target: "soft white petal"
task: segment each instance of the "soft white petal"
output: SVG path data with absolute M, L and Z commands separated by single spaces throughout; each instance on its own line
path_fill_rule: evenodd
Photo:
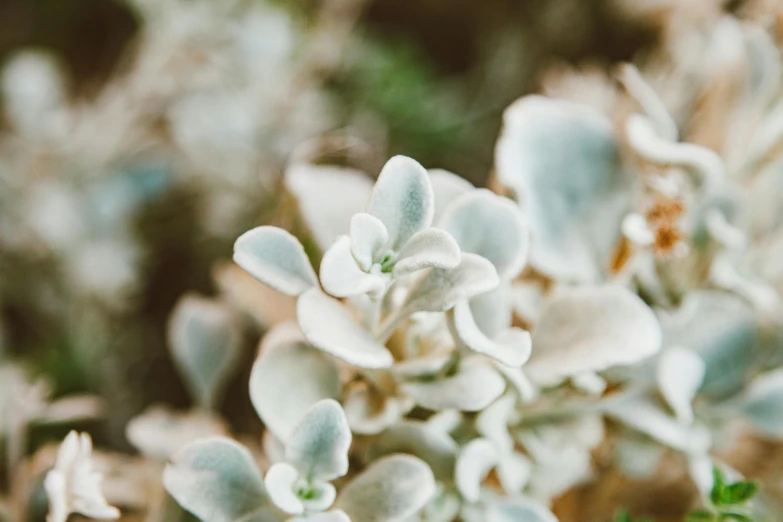
M 289 514 L 302 514 L 304 511 L 304 505 L 302 501 L 295 493 L 295 486 L 300 477 L 296 468 L 288 463 L 278 463 L 272 465 L 267 472 L 264 481 L 270 500 L 281 510 Z
M 413 284 L 402 305 L 403 313 L 409 314 L 420 311 L 441 312 L 448 310 L 461 301 L 493 289 L 499 284 L 499 278 L 493 265 L 487 260 L 475 254 L 462 253 L 460 264 L 456 268 L 450 269 L 432 268 L 418 278 Z
M 456 240 L 462 251 L 477 254 L 491 261 L 495 266 L 501 279 L 511 279 L 520 273 L 526 261 L 529 248 L 529 227 L 526 219 L 516 204 L 507 198 L 496 195 L 485 189 L 479 189 L 462 196 L 447 208 L 438 226 L 449 232 Z
M 423 382 L 408 382 L 401 385 L 402 390 L 413 398 L 420 405 L 431 410 L 457 409 L 463 411 L 480 411 L 502 395 L 506 387 L 506 382 L 492 366 L 479 361 L 469 361 L 463 361 L 460 369 L 455 375 L 435 380 Z
M 457 488 L 467 502 L 475 502 L 479 500 L 481 484 L 488 474 L 495 466 L 500 458 L 496 445 L 487 439 L 479 438 L 471 441 L 463 447 L 457 459 L 455 471 L 455 480 Z
M 355 522 L 384 522 L 405 520 L 421 510 L 433 496 L 435 492 L 435 480 L 432 472 L 427 464 L 417 458 L 407 455 L 394 455 L 376 461 L 366 470 L 354 479 L 341 491 L 336 504 L 342 510 Z
M 352 437 L 345 414 L 339 403 L 332 399 L 324 399 L 309 408 L 286 441 L 286 460 L 298 469 L 302 475 L 310 479 L 329 481 L 344 475 L 348 470 L 348 451 L 351 445 Z
M 341 236 L 326 252 L 322 259 L 320 267 L 320 279 L 325 291 L 337 297 L 347 297 L 366 293 L 375 294 L 382 292 L 385 287 L 385 282 L 382 277 L 364 272 L 355 260 L 351 251 L 351 241 L 348 236 Z
M 309 342 L 318 348 L 332 355 L 361 368 L 376 369 L 392 367 L 393 361 L 392 354 L 352 317 L 349 311 L 337 300 L 326 295 L 315 287 L 299 297 L 297 307 L 299 322 L 303 332 Z
M 374 216 L 366 213 L 358 213 L 351 218 L 350 227 L 350 239 L 351 251 L 356 261 L 363 271 L 368 272 L 382 250 L 387 243 L 389 238 L 387 230 L 381 220 Z
M 192 395 L 200 405 L 210 408 L 215 406 L 221 392 L 240 360 L 243 346 L 239 324 L 231 308 L 223 302 L 186 293 L 177 303 L 168 324 L 168 338 L 170 350 L 177 368 L 182 375 Z
M 244 447 L 232 440 L 220 437 L 201 440 L 190 444 L 178 452 L 163 472 L 163 483 L 166 489 L 182 507 L 199 518 L 213 522 L 232 522 L 264 507 L 267 499 L 263 484 L 263 480 L 249 451 Z
M 434 197 L 427 172 L 417 161 L 404 156 L 395 156 L 389 160 L 383 168 L 373 189 L 367 212 L 380 219 L 386 227 L 390 238 L 389 247 L 393 250 L 399 250 L 416 232 L 431 226 L 434 209 Z
M 541 317 L 533 332 L 533 353 L 525 368 L 527 375 L 540 384 L 555 384 L 567 377 L 590 371 L 599 371 L 613 366 L 634 364 L 654 354 L 660 349 L 662 335 L 660 326 L 654 313 L 639 297 L 622 287 L 614 285 L 587 286 L 564 289 L 545 304 Z
M 415 233 L 401 249 L 394 267 L 394 276 L 404 276 L 425 268 L 434 267 L 445 269 L 455 268 L 461 260 L 460 249 L 455 240 L 445 231 L 433 228 L 429 228 Z
M 521 367 L 530 356 L 532 348 L 531 337 L 527 331 L 514 327 L 501 332 L 493 339 L 488 338 L 479 328 L 475 321 L 468 301 L 462 301 L 454 306 L 450 319 L 453 324 L 453 328 L 461 342 L 474 351 L 489 356 L 503 364 L 513 367 Z
M 261 226 L 246 232 L 237 239 L 234 246 L 234 261 L 254 277 L 263 283 L 283 293 L 290 295 L 298 295 L 318 284 L 316 275 L 299 240 L 286 231 L 276 227 L 268 226 Z
M 705 372 L 705 365 L 702 359 L 692 350 L 676 346 L 663 350 L 658 361 L 656 376 L 659 388 L 662 395 L 679 419 L 689 425 L 693 420 L 693 412 L 691 404 L 703 380 Z
M 267 334 L 259 356 L 253 365 L 249 385 L 251 400 L 256 411 L 269 430 L 282 440 L 286 440 L 306 411 L 314 404 L 323 399 L 339 397 L 341 388 L 339 372 L 333 360 L 308 344 L 303 339 L 287 338 L 275 334 L 284 330 L 281 326 Z

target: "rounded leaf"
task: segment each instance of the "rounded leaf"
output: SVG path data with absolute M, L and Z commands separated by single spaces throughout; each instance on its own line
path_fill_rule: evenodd
M 246 232 L 237 239 L 234 246 L 234 261 L 254 277 L 263 283 L 283 293 L 290 295 L 298 295 L 318 284 L 316 275 L 299 240 L 285 230 L 270 226 L 261 226 Z
M 507 108 L 503 117 L 503 130 L 495 149 L 495 169 L 498 181 L 515 192 L 530 222 L 532 247 L 529 262 L 537 269 L 548 275 L 559 278 L 591 279 L 597 277 L 608 262 L 619 234 L 620 218 L 626 211 L 630 177 L 625 174 L 619 160 L 618 144 L 615 138 L 611 121 L 593 108 L 569 101 L 549 99 L 541 96 L 526 96 Z
M 308 341 L 318 348 L 355 366 L 372 369 L 389 368 L 393 363 L 393 357 L 386 347 L 376 341 L 372 334 L 356 321 L 349 311 L 337 300 L 326 295 L 316 287 L 299 297 L 297 308 L 299 323 Z
M 517 499 L 511 500 L 503 500 L 491 503 L 487 509 L 487 522 L 558 522 L 557 517 L 548 509 L 544 506 L 533 501 Z
M 286 440 L 286 460 L 298 469 L 301 474 L 309 480 L 315 479 L 325 481 L 329 481 L 346 474 L 349 466 L 348 455 L 352 437 L 345 414 L 339 403 L 332 399 L 324 399 L 312 406 L 305 414 Z
M 435 492 L 435 479 L 428 465 L 416 457 L 405 455 L 393 455 L 376 461 L 343 489 L 337 500 L 337 506 L 345 512 L 353 521 L 370 522 L 402 522 L 421 510 L 433 496 Z
M 385 225 L 389 236 L 389 247 L 396 252 L 417 232 L 431 226 L 434 209 L 434 197 L 427 172 L 416 160 L 403 156 L 394 156 L 385 164 L 374 186 L 368 207 L 367 212 L 376 217 Z
M 767 435 L 775 437 L 783 437 L 783 370 L 779 369 L 767 373 L 757 378 L 752 382 L 743 396 L 741 409 L 746 419 L 752 423 L 755 428 Z
M 242 347 L 242 341 L 238 325 L 231 308 L 223 302 L 188 294 L 182 297 L 178 302 L 169 321 L 168 330 L 168 342 L 175 363 L 191 393 L 198 403 L 209 408 L 214 406 L 219 393 L 240 360 Z
M 514 278 L 523 268 L 527 258 L 529 247 L 529 229 L 526 219 L 516 204 L 507 198 L 496 195 L 485 189 L 478 189 L 461 197 L 448 207 L 438 225 L 452 235 L 462 251 L 477 254 L 489 260 L 494 264 L 499 276 L 502 280 Z
M 486 407 L 503 394 L 506 388 L 506 383 L 503 377 L 492 367 L 479 361 L 464 361 L 456 375 L 424 382 L 406 382 L 401 385 L 402 390 L 413 398 L 420 405 L 426 408 L 434 410 L 456 409 L 463 411 L 480 411 Z
M 527 361 L 530 356 L 532 348 L 531 336 L 528 332 L 516 327 L 511 328 L 501 332 L 493 339 L 488 338 L 479 328 L 474 318 L 469 301 L 463 301 L 456 304 L 450 316 L 450 320 L 459 340 L 472 350 L 490 357 L 505 365 L 512 367 L 520 367 Z
M 658 362 L 656 375 L 659 388 L 662 395 L 674 412 L 678 419 L 688 424 L 693 421 L 693 412 L 691 404 L 703 380 L 705 372 L 705 365 L 701 358 L 694 351 L 681 347 L 675 346 L 664 350 L 661 354 Z
M 461 260 L 460 249 L 455 240 L 445 231 L 433 228 L 429 228 L 418 232 L 406 243 L 400 251 L 393 270 L 396 276 L 404 276 L 425 268 L 434 267 L 445 269 L 455 268 Z
M 180 450 L 166 467 L 163 474 L 163 483 L 166 489 L 182 507 L 202 520 L 218 522 L 232 522 L 263 508 L 267 499 L 261 475 L 249 451 L 233 440 L 221 437 L 214 437 L 192 443 Z
M 402 421 L 387 429 L 376 438 L 371 449 L 371 457 L 400 453 L 410 454 L 423 460 L 430 466 L 436 478 L 442 481 L 452 481 L 454 476 L 454 468 L 459 447 L 449 434 L 420 421 Z
M 428 172 L 434 196 L 434 210 L 433 223 L 438 223 L 446 208 L 455 200 L 461 196 L 476 189 L 470 182 L 455 174 L 442 169 L 429 169 Z
M 447 311 L 459 302 L 497 287 L 499 283 L 497 272 L 491 262 L 477 255 L 468 253 L 462 253 L 459 265 L 452 269 L 432 268 L 418 278 L 412 285 L 402 306 L 403 313 L 411 314 L 419 311 L 440 312 Z
M 536 382 L 546 385 L 555 384 L 568 377 L 591 371 L 599 371 L 613 366 L 634 364 L 656 353 L 660 349 L 662 336 L 660 326 L 654 313 L 639 297 L 622 287 L 614 285 L 603 285 L 564 289 L 545 304 L 540 319 L 533 332 L 533 353 L 525 368 L 527 375 Z
M 307 410 L 314 404 L 323 399 L 339 397 L 341 388 L 338 368 L 331 359 L 302 340 L 289 339 L 278 344 L 264 343 L 260 354 L 253 366 L 249 383 L 251 400 L 256 411 L 269 430 L 279 439 L 286 440 Z M 267 338 L 272 340 L 277 329 L 267 334 Z
M 269 497 L 276 507 L 288 514 L 300 514 L 304 513 L 305 508 L 304 504 L 295 492 L 295 486 L 300 477 L 296 467 L 284 462 L 273 464 L 268 470 L 264 478 L 264 483 L 267 489 Z
M 381 253 L 389 238 L 386 228 L 382 222 L 376 217 L 366 213 L 358 213 L 351 218 L 350 225 L 350 238 L 351 252 L 356 261 L 363 271 L 368 272 L 373 264 Z
M 494 443 L 487 439 L 479 438 L 471 441 L 464 446 L 457 459 L 455 471 L 455 478 L 457 487 L 465 500 L 472 503 L 479 501 L 481 484 L 488 474 L 498 464 L 500 456 Z
M 347 297 L 366 293 L 373 294 L 380 294 L 385 288 L 385 280 L 381 276 L 365 272 L 358 264 L 351 251 L 352 245 L 348 236 L 341 236 L 325 253 L 322 259 L 320 267 L 320 277 L 324 290 L 335 297 Z

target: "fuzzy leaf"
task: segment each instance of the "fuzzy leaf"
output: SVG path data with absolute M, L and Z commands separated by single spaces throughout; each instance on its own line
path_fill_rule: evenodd
M 430 426 L 426 422 L 405 420 L 389 428 L 378 436 L 371 449 L 371 457 L 375 457 L 397 453 L 403 453 L 412 455 L 421 459 L 429 465 L 437 479 L 444 481 L 451 481 L 454 476 L 454 468 L 459 447 L 449 434 Z
M 234 261 L 254 277 L 263 283 L 283 293 L 290 295 L 298 295 L 318 284 L 316 275 L 299 240 L 286 231 L 276 227 L 268 226 L 261 226 L 246 232 L 237 239 L 234 246 Z
M 391 455 L 375 462 L 345 487 L 338 498 L 336 505 L 346 513 L 352 521 L 371 522 L 383 522 L 404 521 L 422 509 L 433 496 L 435 492 L 435 481 L 431 470 L 424 462 L 417 458 L 407 455 Z
M 180 450 L 166 467 L 163 474 L 163 483 L 167 490 L 182 507 L 201 519 L 217 522 L 233 522 L 256 511 L 263 509 L 267 499 L 261 475 L 249 451 L 244 447 L 230 439 L 219 437 L 214 437 L 192 443 Z
M 387 243 L 389 238 L 386 228 L 382 222 L 376 217 L 366 213 L 358 213 L 351 218 L 350 227 L 350 238 L 351 252 L 355 260 L 364 272 L 368 272 L 376 259 L 381 253 L 383 248 Z
M 487 439 L 479 438 L 471 441 L 463 447 L 457 459 L 455 471 L 455 479 L 457 488 L 465 500 L 472 503 L 479 501 L 481 484 L 488 474 L 497 464 L 500 457 L 496 445 Z
M 377 294 L 383 291 L 385 287 L 384 279 L 378 275 L 367 273 L 358 265 L 351 251 L 352 245 L 348 236 L 341 236 L 325 253 L 322 259 L 320 267 L 320 277 L 324 290 L 335 297 L 347 297 L 366 293 Z
M 416 160 L 403 156 L 395 156 L 390 159 L 383 168 L 373 189 L 367 212 L 376 217 L 385 225 L 390 238 L 389 247 L 396 252 L 417 232 L 431 226 L 434 209 L 434 197 L 426 170 Z
M 667 349 L 661 353 L 657 368 L 657 380 L 662 395 L 674 412 L 678 419 L 688 424 L 693 421 L 693 412 L 691 404 L 703 380 L 705 372 L 705 365 L 701 358 L 691 350 L 676 346 Z
M 631 179 L 622 169 L 619 159 L 618 145 L 610 120 L 589 106 L 537 96 L 525 96 L 507 108 L 503 117 L 503 131 L 495 148 L 495 164 L 498 181 L 515 192 L 529 219 L 533 247 L 529 262 L 537 269 L 550 276 L 569 279 L 596 279 L 607 265 L 620 231 L 620 217 L 627 211 L 627 188 Z
M 425 268 L 434 267 L 445 269 L 455 268 L 460 263 L 460 249 L 455 240 L 445 231 L 433 228 L 429 228 L 418 232 L 405 244 L 399 253 L 398 258 L 394 266 L 394 276 L 403 276 Z
M 487 260 L 475 254 L 462 253 L 460 264 L 456 268 L 450 269 L 432 268 L 418 278 L 413 284 L 402 306 L 403 312 L 408 314 L 420 311 L 441 312 L 448 310 L 461 301 L 493 289 L 500 283 L 494 266 Z
M 369 200 L 372 189 L 372 179 L 362 172 L 354 169 L 323 165 L 315 165 L 307 163 L 295 163 L 286 170 L 285 183 L 288 190 L 295 196 L 299 203 L 299 209 L 312 234 L 323 252 L 339 237 L 347 233 L 352 216 L 364 210 Z
M 783 369 L 779 369 L 764 374 L 753 381 L 743 395 L 741 409 L 746 419 L 752 423 L 755 428 L 767 435 L 779 438 L 783 436 Z
M 558 522 L 557 517 L 544 506 L 532 501 L 524 500 L 502 500 L 502 501 L 491 503 L 487 510 L 487 522 Z
M 351 432 L 342 408 L 339 403 L 331 399 L 324 399 L 312 406 L 304 415 L 286 441 L 286 460 L 297 468 L 302 475 L 310 479 L 329 481 L 344 475 L 348 470 L 348 452 L 352 439 Z
M 378 434 L 401 419 L 414 405 L 412 401 L 406 397 L 386 396 L 375 390 L 364 382 L 356 382 L 349 388 L 343 401 L 345 413 L 352 431 L 358 434 L 371 435 Z
M 316 287 L 299 297 L 297 308 L 299 323 L 308 341 L 318 348 L 353 365 L 363 368 L 375 369 L 392 367 L 393 361 L 392 354 L 352 317 L 349 311 L 337 300 L 326 295 Z
M 477 325 L 472 312 L 470 302 L 462 301 L 454 306 L 450 318 L 457 336 L 461 342 L 474 351 L 488 356 L 507 366 L 514 367 L 521 367 L 530 356 L 532 348 L 531 337 L 529 333 L 519 328 L 514 327 L 501 332 L 493 339 L 486 336 Z
M 463 178 L 451 172 L 441 169 L 429 169 L 428 172 L 434 196 L 434 210 L 433 223 L 438 223 L 445 210 L 450 204 L 461 196 L 476 189 L 472 184 Z
M 497 371 L 487 364 L 476 361 L 464 361 L 460 369 L 455 375 L 436 380 L 423 382 L 408 382 L 401 385 L 403 391 L 413 397 L 419 405 L 434 410 L 455 409 L 463 411 L 481 411 L 504 393 L 506 386 L 506 382 Z
M 288 522 L 352 522 L 345 512 L 341 510 L 333 510 L 326 512 L 318 513 L 305 517 L 297 517 L 289 520 Z
M 168 330 L 168 341 L 175 364 L 185 380 L 191 394 L 198 403 L 209 408 L 214 407 L 219 393 L 239 361 L 241 355 L 242 343 L 238 325 L 231 309 L 225 303 L 192 295 L 185 295 L 178 302 L 169 321 Z
M 267 472 L 264 481 L 270 499 L 274 505 L 286 513 L 298 515 L 304 513 L 305 507 L 303 501 L 295 494 L 295 487 L 296 483 L 299 479 L 299 473 L 295 467 L 285 462 L 281 462 L 272 465 Z
M 613 366 L 634 364 L 654 354 L 660 349 L 662 336 L 660 326 L 654 313 L 639 297 L 622 287 L 613 285 L 569 288 L 556 295 L 545 305 L 540 319 L 533 332 L 533 353 L 525 368 L 531 379 L 541 384 L 555 384 L 567 377 L 590 371 L 599 371 Z
M 477 254 L 491 261 L 495 266 L 501 280 L 514 278 L 522 270 L 527 258 L 529 247 L 529 228 L 524 216 L 515 203 L 504 197 L 496 195 L 485 189 L 478 189 L 461 197 L 448 207 L 439 223 L 439 227 L 447 231 L 454 237 L 462 251 Z
M 291 432 L 309 408 L 322 399 L 339 397 L 341 388 L 338 369 L 331 359 L 302 340 L 291 339 L 277 344 L 267 343 L 265 339 L 261 352 L 253 366 L 250 378 L 250 396 L 257 413 L 267 427 L 281 440 L 286 440 Z M 271 342 L 274 330 L 266 335 Z

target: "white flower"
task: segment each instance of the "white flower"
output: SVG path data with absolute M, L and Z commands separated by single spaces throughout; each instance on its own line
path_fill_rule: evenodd
M 55 466 L 47 475 L 43 485 L 49 498 L 50 508 L 46 522 L 65 522 L 71 513 L 78 513 L 91 518 L 104 519 L 117 519 L 120 515 L 119 510 L 107 503 L 100 488 L 101 475 L 93 471 L 91 459 L 92 443 L 89 434 L 72 431 L 64 440 L 59 449 Z

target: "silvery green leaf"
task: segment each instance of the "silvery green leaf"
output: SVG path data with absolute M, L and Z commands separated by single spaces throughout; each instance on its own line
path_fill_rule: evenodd
M 704 498 L 709 497 L 714 485 L 714 470 L 715 464 L 710 456 L 705 454 L 688 457 L 688 471 L 693 481 L 696 485 L 699 491 Z
M 433 496 L 435 492 L 435 481 L 432 472 L 426 463 L 415 457 L 407 455 L 393 455 L 374 462 L 370 467 L 355 478 L 340 492 L 336 505 L 341 509 L 354 521 L 369 522 L 402 522 L 422 509 Z
M 619 234 L 620 217 L 627 210 L 627 189 L 631 178 L 623 171 L 619 158 L 618 145 L 610 120 L 590 107 L 568 101 L 549 99 L 539 96 L 526 96 L 507 108 L 503 117 L 503 130 L 495 149 L 495 169 L 498 181 L 515 192 L 530 222 L 532 248 L 529 263 L 540 271 L 555 278 L 578 279 L 593 279 L 600 275 L 608 262 Z
M 198 410 L 193 410 L 185 412 L 176 412 L 162 406 L 152 406 L 129 421 L 126 427 L 126 437 L 131 444 L 147 456 L 164 462 L 179 449 L 192 441 L 209 436 L 220 435 L 225 435 L 229 432 L 222 420 L 214 414 Z
M 656 376 L 659 388 L 662 395 L 672 409 L 678 419 L 687 424 L 693 422 L 693 412 L 691 404 L 703 380 L 705 372 L 705 365 L 701 358 L 694 351 L 677 346 L 673 346 L 663 351 L 658 361 Z
M 486 522 L 558 522 L 557 517 L 544 506 L 531 500 L 512 499 L 505 499 L 488 504 Z
M 462 177 L 442 169 L 429 169 L 428 172 L 434 196 L 434 210 L 433 223 L 438 223 L 446 208 L 455 200 L 461 196 L 475 189 L 473 185 Z
M 392 367 L 393 357 L 386 347 L 375 340 L 372 334 L 359 324 L 347 309 L 339 301 L 328 296 L 316 287 L 299 297 L 297 308 L 299 323 L 307 340 L 316 347 L 332 355 L 361 368 L 376 369 Z
M 282 440 L 286 440 L 305 412 L 314 404 L 323 399 L 339 397 L 341 388 L 338 368 L 331 359 L 302 340 L 290 339 L 275 343 L 274 334 L 283 330 L 279 327 L 267 334 L 259 356 L 253 366 L 249 384 L 251 400 L 256 411 L 269 430 Z
M 481 483 L 496 465 L 501 457 L 495 444 L 487 439 L 479 438 L 471 441 L 464 446 L 458 456 L 455 469 L 455 480 L 457 488 L 467 502 L 478 502 L 480 495 Z
M 310 288 L 318 285 L 317 277 L 311 265 L 299 240 L 286 231 L 276 227 L 268 226 L 261 226 L 246 232 L 237 239 L 234 246 L 234 261 L 254 277 L 263 283 L 283 293 L 290 295 L 299 295 Z
M 587 286 L 564 289 L 545 304 L 540 319 L 533 332 L 533 353 L 524 370 L 534 382 L 545 384 L 555 384 L 567 377 L 590 371 L 599 371 L 613 366 L 634 364 L 656 353 L 661 347 L 661 329 L 655 314 L 639 297 L 622 287 L 614 285 Z
M 456 267 L 460 261 L 460 249 L 455 240 L 445 231 L 433 228 L 429 228 L 415 233 L 399 252 L 398 257 L 393 269 L 395 276 L 404 276 L 425 268 L 435 267 L 443 269 L 450 269 Z
M 469 348 L 474 351 L 490 357 L 507 366 L 516 367 L 522 366 L 530 356 L 532 348 L 530 333 L 515 326 L 500 332 L 492 339 L 483 333 L 475 321 L 470 301 L 463 301 L 455 305 L 449 317 L 458 338 L 463 343 Z
M 446 488 L 439 482 L 435 497 L 429 502 L 422 512 L 422 519 L 428 522 L 452 522 L 457 519 L 460 513 L 462 501 L 459 495 L 451 490 Z
M 351 445 L 352 437 L 345 414 L 339 403 L 332 399 L 323 399 L 308 409 L 298 424 L 286 440 L 286 460 L 297 468 L 301 474 L 309 480 L 314 479 L 329 481 L 344 475 L 348 470 L 348 451 Z
M 525 487 L 529 481 L 533 470 L 533 465 L 530 459 L 524 455 L 516 452 L 511 452 L 503 455 L 500 459 L 496 467 L 496 472 L 502 487 L 506 494 L 513 496 L 519 495 Z
M 359 434 L 378 434 L 401 419 L 412 409 L 415 404 L 408 397 L 385 396 L 381 393 L 372 389 L 367 383 L 361 382 L 355 384 L 348 389 L 344 401 L 344 410 L 352 431 Z
M 655 473 L 666 448 L 648 437 L 627 429 L 628 432 L 617 438 L 613 446 L 615 456 L 614 460 L 625 475 L 631 478 L 649 478 Z
M 373 294 L 382 293 L 386 285 L 384 278 L 379 275 L 368 273 L 362 270 L 355 259 L 351 251 L 351 241 L 348 236 L 341 236 L 325 253 L 322 259 L 320 267 L 320 279 L 325 291 L 337 297 L 347 297 L 366 293 Z
M 169 346 L 175 363 L 189 389 L 191 394 L 199 404 L 207 408 L 214 407 L 225 382 L 235 368 L 241 355 L 242 341 L 237 322 L 231 309 L 226 303 L 189 294 L 182 297 L 178 302 L 168 323 L 168 336 Z
M 672 417 L 644 390 L 633 390 L 628 392 L 613 395 L 604 401 L 603 408 L 605 414 L 629 427 L 641 432 L 670 447 L 686 453 L 703 453 L 708 449 L 711 443 L 710 432 L 700 425 L 685 426 Z
M 383 168 L 373 189 L 367 211 L 370 214 L 380 219 L 387 229 L 390 240 L 388 247 L 397 252 L 416 232 L 431 226 L 434 209 L 433 193 L 426 170 L 416 160 L 403 156 L 395 156 L 390 159 Z
M 515 410 L 516 403 L 516 399 L 512 394 L 507 394 L 494 402 L 478 414 L 475 422 L 478 433 L 495 444 L 503 453 L 509 453 L 513 450 L 514 442 L 508 430 L 509 423 Z
M 705 182 L 714 183 L 723 178 L 725 171 L 722 159 L 712 150 L 699 145 L 672 141 L 661 137 L 650 119 L 644 116 L 634 114 L 629 117 L 626 123 L 626 133 L 629 144 L 635 152 L 645 160 L 658 165 L 669 166 L 673 165 L 683 167 L 693 171 Z
M 706 370 L 700 394 L 713 399 L 723 399 L 739 392 L 748 380 L 763 348 L 761 330 L 755 314 L 748 304 L 738 297 L 721 292 L 703 291 L 691 293 L 674 316 L 668 318 L 665 327 L 667 344 L 685 346 L 695 351 L 705 363 Z
M 752 423 L 754 427 L 766 435 L 779 438 L 783 436 L 783 370 L 777 369 L 757 377 L 750 385 L 742 397 L 741 409 L 746 419 Z
M 166 489 L 182 507 L 201 519 L 217 522 L 233 522 L 256 511 L 263 509 L 267 500 L 261 475 L 249 451 L 233 440 L 221 437 L 214 437 L 194 442 L 180 450 L 166 467 L 163 474 L 163 483 Z
M 401 389 L 412 397 L 420 405 L 426 408 L 434 410 L 455 409 L 463 411 L 481 411 L 504 393 L 506 386 L 506 382 L 492 366 L 481 361 L 473 360 L 464 360 L 456 374 L 436 380 L 419 382 L 406 382 L 401 385 Z
M 454 468 L 459 447 L 450 435 L 445 432 L 420 421 L 406 420 L 392 426 L 379 435 L 371 447 L 371 458 L 397 453 L 403 453 L 412 455 L 421 459 L 429 465 L 437 479 L 441 481 L 451 481 L 454 476 Z
M 333 510 L 331 511 L 318 513 L 305 517 L 296 517 L 291 519 L 287 522 L 352 522 L 345 512 L 341 510 Z
M 296 483 L 300 480 L 299 472 L 295 467 L 287 463 L 283 462 L 274 464 L 268 470 L 264 478 L 264 483 L 270 499 L 276 507 L 288 514 L 300 514 L 304 513 L 305 509 L 304 503 L 295 492 Z
M 494 264 L 501 280 L 513 279 L 523 268 L 527 258 L 529 247 L 529 228 L 524 216 L 515 203 L 507 198 L 496 195 L 485 189 L 478 189 L 464 195 L 452 203 L 446 210 L 438 226 L 449 232 L 457 242 L 462 251 L 477 254 L 489 260 Z
M 294 163 L 285 172 L 285 187 L 295 196 L 299 203 L 299 209 L 312 234 L 322 251 L 326 250 L 338 236 L 348 233 L 351 217 L 364 210 L 369 200 L 372 189 L 372 180 L 362 172 L 354 169 L 305 163 Z
M 460 264 L 452 269 L 432 268 L 417 278 L 410 289 L 402 306 L 403 313 L 409 314 L 420 311 L 441 312 L 448 310 L 461 301 L 493 289 L 499 284 L 497 273 L 491 262 L 477 255 L 468 253 L 462 253 Z
M 382 254 L 383 247 L 387 244 L 389 238 L 387 230 L 383 223 L 375 216 L 365 213 L 358 213 L 351 218 L 350 227 L 350 238 L 351 252 L 355 260 L 364 272 L 368 272 L 377 258 Z

